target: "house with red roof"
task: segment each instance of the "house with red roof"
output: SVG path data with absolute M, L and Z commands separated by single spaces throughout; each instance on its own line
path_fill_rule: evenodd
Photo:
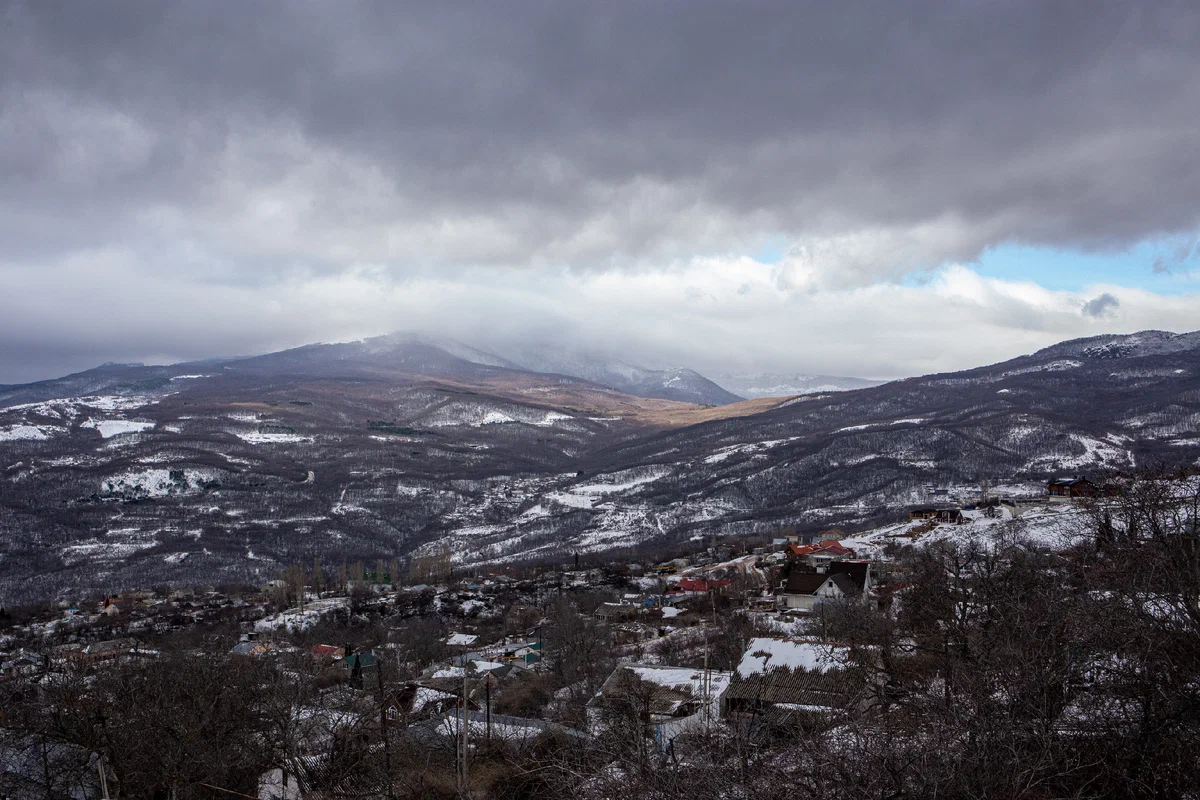
M 681 595 L 704 594 L 710 591 L 721 592 L 733 582 L 725 579 L 716 579 L 694 578 L 684 577 L 666 593 L 670 595 Z
M 818 568 L 827 565 L 832 562 L 855 557 L 855 553 L 853 549 L 846 547 L 836 540 L 827 540 L 813 544 L 800 546 L 796 545 L 790 545 L 787 551 L 789 560 L 801 561 Z

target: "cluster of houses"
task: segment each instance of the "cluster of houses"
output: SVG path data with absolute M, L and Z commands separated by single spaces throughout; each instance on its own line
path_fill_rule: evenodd
M 256 596 L 233 597 L 209 588 L 162 591 L 138 590 L 108 596 L 93 604 L 62 603 L 23 624 L 13 626 L 0 640 L 0 681 L 32 672 L 45 672 L 53 665 L 66 662 L 81 663 L 127 658 L 146 658 L 155 652 L 138 643 L 149 636 L 161 636 L 200 624 L 213 624 L 226 621 L 248 624 L 267 613 L 268 598 Z
M 498 650 L 507 650 L 510 668 L 517 665 L 522 642 L 506 641 L 480 649 L 467 649 L 459 662 L 467 667 L 447 668 L 389 691 L 383 701 L 389 723 L 404 725 L 416 738 L 436 747 L 467 740 L 470 746 L 502 744 L 520 748 L 545 735 L 584 744 L 596 737 L 613 733 L 647 737 L 662 753 L 676 748 L 681 736 L 708 734 L 722 728 L 749 731 L 833 725 L 845 715 L 865 708 L 872 696 L 870 654 L 810 638 L 752 638 L 735 670 L 725 671 L 658 664 L 623 663 L 616 667 L 586 704 L 586 724 L 575 728 L 554 721 L 495 713 L 490 698 L 498 681 L 505 680 L 491 666 Z M 360 700 L 335 712 L 324 706 L 296 708 L 296 716 L 307 736 L 287 767 L 273 769 L 259 778 L 259 800 L 303 800 L 331 787 L 322 785 L 322 771 L 339 732 L 358 725 L 374 726 L 379 718 L 378 705 Z

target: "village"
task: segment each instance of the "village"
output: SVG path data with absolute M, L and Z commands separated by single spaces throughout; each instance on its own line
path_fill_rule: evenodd
M 498 747 L 525 751 L 548 737 L 585 749 L 622 736 L 647 764 L 682 758 L 712 737 L 764 745 L 797 732 L 828 731 L 886 706 L 890 683 L 879 643 L 861 630 L 889 625 L 924 601 L 911 598 L 925 551 L 946 542 L 959 553 L 985 539 L 997 550 L 1000 534 L 1033 519 L 1043 534 L 1030 540 L 1035 551 L 1049 553 L 1045 531 L 1079 519 L 1101 491 L 1083 478 L 1051 480 L 1042 497 L 987 497 L 913 507 L 896 524 L 853 534 L 835 529 L 730 540 L 689 540 L 665 558 L 643 564 L 617 560 L 514 566 L 456 575 L 449 552 L 413 559 L 403 578 L 397 565 L 342 565 L 337 571 L 294 565 L 265 586 L 153 588 L 38 609 L 5 609 L 0 615 L 0 695 L 52 707 L 68 688 L 82 702 L 107 675 L 160 669 L 177 662 L 245 664 L 271 679 L 273 693 L 285 685 L 294 726 L 284 752 L 256 774 L 256 797 L 267 800 L 338 796 L 347 763 L 370 762 L 393 736 L 442 755 L 459 791 L 470 784 L 472 761 L 489 762 Z M 48 755 L 45 736 L 29 738 L 9 729 L 0 774 L 7 796 L 34 796 L 45 781 L 36 768 L 51 757 L 79 781 L 72 797 L 102 797 L 106 770 L 85 747 L 60 741 Z M 912 632 L 899 651 L 918 662 L 925 647 Z M 15 720 L 0 716 L 0 730 Z

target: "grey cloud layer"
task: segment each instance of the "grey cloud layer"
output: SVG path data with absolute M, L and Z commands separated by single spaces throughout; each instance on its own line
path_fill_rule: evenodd
M 951 260 L 968 260 L 1001 241 L 1111 248 L 1156 235 L 1193 231 L 1200 222 L 1200 182 L 1194 178 L 1200 111 L 1200 10 L 1194 3 L 756 2 L 603 3 L 127 2 L 82 3 L 28 0 L 5 3 L 0 24 L 0 271 L 33 295 L 1 300 L 0 344 L 39 340 L 11 320 L 52 328 L 68 351 L 71 325 L 53 301 L 68 280 L 108 270 L 125 282 L 104 335 L 122 353 L 137 335 L 120 325 L 122 304 L 187 302 L 164 289 L 164 275 L 179 279 L 197 308 L 223 310 L 221 291 L 257 287 L 264 304 L 288 285 L 371 267 L 398 281 L 469 274 L 469 267 L 639 271 L 703 255 L 753 252 L 767 238 L 782 237 L 791 249 L 777 276 L 780 289 L 799 293 L 859 286 Z M 255 320 L 239 317 L 231 329 L 254 330 Z M 213 333 L 210 348 L 238 347 Z M 181 352 L 182 337 L 162 350 Z
M 7 239 L 39 256 L 66 242 L 84 246 L 116 237 L 193 233 L 223 259 L 304 257 L 260 230 L 210 234 L 241 214 L 303 232 L 311 261 L 363 260 L 414 263 L 565 261 L 585 267 L 693 248 L 720 248 L 763 232 L 820 235 L 941 223 L 960 231 L 902 256 L 907 261 L 968 257 L 1000 238 L 1098 247 L 1197 225 L 1200 189 L 1192 168 L 1200 119 L 1200 11 L 1192 4 L 1010 3 L 607 3 L 603 4 L 67 3 L 40 0 L 8 7 L 0 43 L 6 121 L 2 130 Z M 275 209 L 246 208 L 274 199 Z

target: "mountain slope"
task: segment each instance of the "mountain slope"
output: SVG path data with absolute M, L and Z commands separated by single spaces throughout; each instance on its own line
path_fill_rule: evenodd
M 850 377 L 800 374 L 776 374 L 766 373 L 755 375 L 718 375 L 715 380 L 722 386 L 734 393 L 747 398 L 782 397 L 853 390 L 879 385 L 882 381 Z
M 634 365 L 602 354 L 549 346 L 526 346 L 507 348 L 502 357 L 489 352 L 483 354 L 509 365 L 537 372 L 570 375 L 608 386 L 626 393 L 648 398 L 708 405 L 723 405 L 737 402 L 743 399 L 693 370 L 687 369 L 656 370 Z
M 1200 449 L 1200 334 L 1145 333 L 1068 342 L 1003 363 L 961 372 L 925 376 L 854 391 L 710 407 L 634 397 L 582 379 L 472 361 L 425 342 L 378 341 L 309 347 L 253 358 L 170 367 L 113 366 L 0 392 L 0 597 L 45 597 L 77 586 L 99 591 L 142 583 L 269 579 L 291 561 L 389 558 L 448 545 L 459 563 L 561 556 L 692 536 L 766 532 L 779 525 L 861 525 L 894 519 L 906 506 L 957 492 L 969 495 L 985 479 L 996 492 L 1036 492 L 1049 475 L 1127 468 L 1158 459 L 1195 464 Z

